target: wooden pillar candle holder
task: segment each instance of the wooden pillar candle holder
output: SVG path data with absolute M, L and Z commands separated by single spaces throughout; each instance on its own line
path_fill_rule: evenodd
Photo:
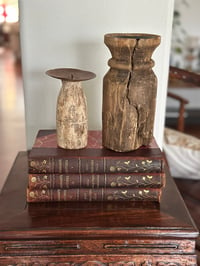
M 151 57 L 154 50 L 160 43 L 160 36 L 147 34 L 137 34 L 133 33 L 129 34 L 123 33 L 115 33 L 113 34 L 106 34 L 104 40 L 105 43 L 110 50 L 112 57 L 108 62 L 110 69 L 104 77 L 103 84 L 103 106 L 102 110 L 103 130 L 103 145 L 108 148 L 120 152 L 124 152 L 134 150 L 143 145 L 147 145 L 152 141 L 156 100 L 157 86 L 157 79 L 152 69 L 154 63 Z
M 85 95 L 81 86 L 81 81 L 89 80 L 96 76 L 94 73 L 77 69 L 67 68 L 60 68 L 56 69 L 48 70 L 46 74 L 54 78 L 60 79 L 62 82 L 62 86 L 57 100 L 56 119 L 57 139 L 57 143 L 59 147 L 66 149 L 79 149 L 83 148 L 87 146 L 88 132 L 88 124 L 87 107 L 87 103 Z

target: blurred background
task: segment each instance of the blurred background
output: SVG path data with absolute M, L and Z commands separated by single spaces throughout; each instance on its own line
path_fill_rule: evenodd
M 14 54 L 15 58 L 16 61 L 21 59 L 20 58 L 20 54 L 19 35 L 19 17 L 18 0 L 0 0 L 0 45 L 1 47 L 10 48 Z
M 21 62 L 21 56 L 19 26 L 19 17 L 18 0 L 0 0 L 0 171 L 0 191 L 12 164 L 19 150 L 26 150 L 25 131 L 24 104 L 24 97 L 22 81 Z
M 200 75 L 200 29 L 199 31 L 200 19 L 199 13 L 200 7 L 200 0 L 175 0 L 174 5 L 174 11 L 172 31 L 171 44 L 170 65 L 196 73 Z M 200 138 L 200 86 L 195 86 L 191 84 L 172 80 L 169 80 L 168 91 L 180 96 L 187 100 L 189 103 L 185 107 L 185 132 L 192 134 Z M 175 99 L 167 98 L 166 121 L 166 125 L 172 127 L 176 125 L 178 114 L 178 110 L 179 104 Z

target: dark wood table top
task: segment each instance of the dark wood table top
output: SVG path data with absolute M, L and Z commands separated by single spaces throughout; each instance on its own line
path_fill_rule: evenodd
M 167 173 L 167 181 L 160 204 L 147 202 L 88 202 L 32 203 L 28 204 L 26 201 L 26 190 L 28 182 L 27 161 L 27 152 L 20 152 L 17 157 L 0 196 L 0 239 L 47 239 L 62 238 L 73 239 L 112 238 L 113 235 L 121 239 L 126 238 L 146 237 L 157 238 L 161 236 L 164 238 L 185 238 L 194 239 L 198 237 L 198 232 L 182 199 L 171 177 Z

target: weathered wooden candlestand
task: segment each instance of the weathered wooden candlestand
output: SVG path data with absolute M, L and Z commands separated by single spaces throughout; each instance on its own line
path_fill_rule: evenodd
M 155 112 L 157 85 L 157 79 L 152 69 L 154 63 L 151 57 L 154 50 L 160 43 L 160 36 L 147 34 L 126 34 L 117 33 L 113 34 L 106 34 L 104 39 L 105 43 L 111 51 L 112 57 L 108 62 L 110 68 L 104 78 L 103 85 L 103 112 L 102 116 L 103 120 L 103 145 L 108 148 L 116 151 L 123 152 L 134 150 L 143 145 L 148 145 L 152 139 L 153 135 L 154 116 Z
M 65 68 L 59 68 L 57 69 L 47 70 L 46 74 L 57 79 L 61 79 L 62 85 L 57 101 L 56 119 L 57 137 L 57 142 L 59 147 L 66 149 L 78 149 L 86 147 L 87 143 L 88 135 L 88 124 L 87 107 L 87 103 L 86 98 L 81 86 L 81 81 L 92 79 L 96 76 L 94 73 L 77 69 Z

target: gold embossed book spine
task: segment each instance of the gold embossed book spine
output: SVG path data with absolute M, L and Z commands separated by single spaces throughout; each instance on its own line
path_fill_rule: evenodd
M 143 146 L 137 150 L 125 153 L 116 152 L 103 147 L 101 142 L 102 140 L 102 131 L 89 131 L 88 138 L 88 145 L 86 148 L 77 150 L 67 150 L 58 147 L 56 141 L 56 134 L 55 130 L 40 130 L 28 157 L 28 177 L 27 202 L 36 202 L 87 201 L 149 201 L 160 202 L 162 191 L 165 186 L 164 157 L 154 138 L 149 146 Z
M 29 189 L 59 189 L 82 188 L 100 188 L 104 187 L 109 188 L 146 188 L 162 188 L 165 184 L 165 173 L 152 173 L 148 174 L 144 173 L 109 173 L 95 174 L 97 173 L 91 174 L 54 174 L 29 174 L 28 179 Z
M 103 147 L 101 142 L 102 138 L 102 134 L 101 131 L 89 131 L 88 141 L 88 145 L 85 149 L 75 150 L 67 150 L 57 147 L 55 130 L 41 130 L 38 134 L 34 145 L 29 154 L 28 163 L 29 173 L 61 173 L 59 174 L 68 173 L 142 173 L 157 173 L 164 172 L 164 160 L 163 155 L 154 138 L 149 146 L 143 146 L 139 149 L 131 152 L 123 153 L 112 151 Z
M 72 189 L 51 189 L 33 190 L 27 189 L 27 202 L 50 202 L 55 201 L 53 202 L 66 201 L 111 201 L 151 201 L 160 202 L 161 190 L 153 188 L 147 189 L 127 188 L 129 189 L 101 188 L 95 189 L 91 188 L 87 189 L 88 188 L 76 188 Z

